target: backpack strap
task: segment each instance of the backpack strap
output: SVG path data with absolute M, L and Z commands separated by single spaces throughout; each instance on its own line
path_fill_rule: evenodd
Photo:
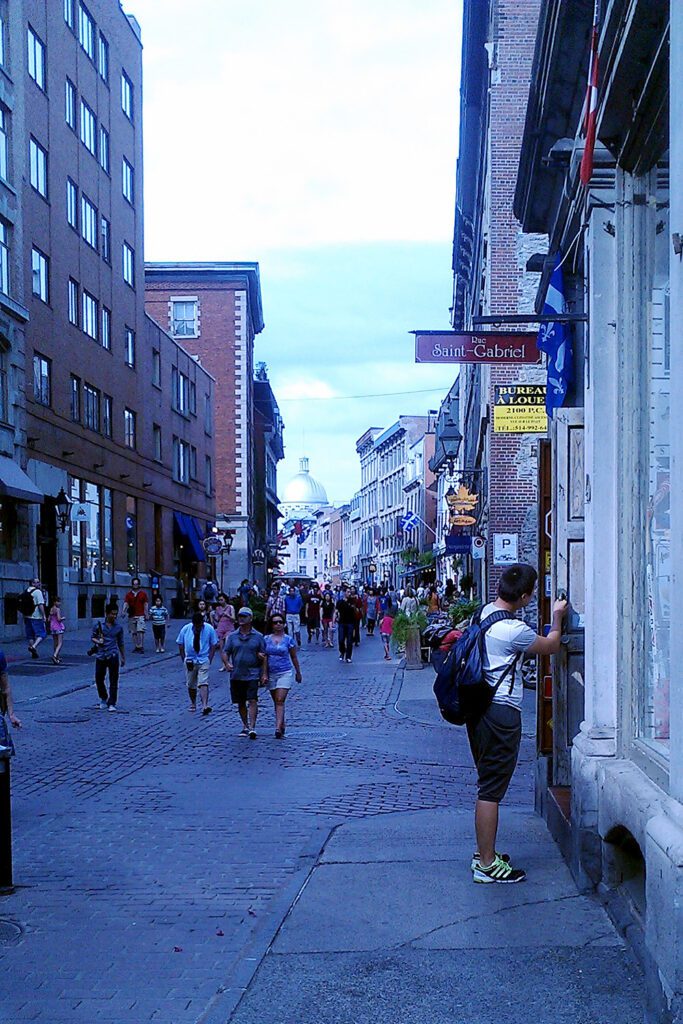
M 484 636 L 484 644 L 486 632 L 494 625 L 498 622 L 511 619 L 518 621 L 517 616 L 505 609 L 500 609 L 487 616 L 484 620 L 479 623 L 481 632 Z M 509 689 L 509 695 L 513 692 L 517 666 L 522 657 L 521 652 L 516 655 L 511 663 L 502 672 L 496 684 L 493 688 L 493 696 L 497 692 L 499 688 L 509 674 L 511 674 L 511 679 Z

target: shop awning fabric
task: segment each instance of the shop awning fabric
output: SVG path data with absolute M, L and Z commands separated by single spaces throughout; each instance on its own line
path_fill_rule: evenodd
M 43 503 L 44 495 L 14 461 L 7 457 L 0 455 L 0 496 L 4 496 L 28 503 Z
M 204 532 L 200 521 L 194 517 L 176 511 L 174 514 L 175 523 L 179 531 L 189 544 L 196 561 L 204 561 L 206 557 L 202 542 L 204 536 Z

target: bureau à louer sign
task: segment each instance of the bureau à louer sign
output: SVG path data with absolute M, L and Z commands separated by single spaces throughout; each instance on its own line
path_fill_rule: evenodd
M 536 364 L 540 359 L 536 333 L 506 332 L 457 332 L 415 331 L 415 363 L 461 363 L 510 364 Z

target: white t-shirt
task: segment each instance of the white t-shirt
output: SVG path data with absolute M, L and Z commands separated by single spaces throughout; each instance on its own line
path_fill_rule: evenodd
M 507 619 L 493 624 L 485 633 L 485 643 L 486 655 L 484 663 L 484 676 L 491 687 L 496 685 L 501 675 L 517 656 L 524 653 L 534 642 L 537 634 L 520 619 Z M 523 695 L 523 685 L 520 658 L 515 670 L 510 670 L 493 697 L 493 703 L 521 707 Z M 480 619 L 481 623 L 490 615 L 501 610 L 493 602 L 483 608 Z M 514 681 L 512 692 L 509 691 L 514 673 Z

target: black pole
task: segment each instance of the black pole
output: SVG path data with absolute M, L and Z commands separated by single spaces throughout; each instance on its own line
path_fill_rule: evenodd
M 12 854 L 12 833 L 10 787 L 10 764 L 9 757 L 0 757 L 0 889 L 13 887 Z

